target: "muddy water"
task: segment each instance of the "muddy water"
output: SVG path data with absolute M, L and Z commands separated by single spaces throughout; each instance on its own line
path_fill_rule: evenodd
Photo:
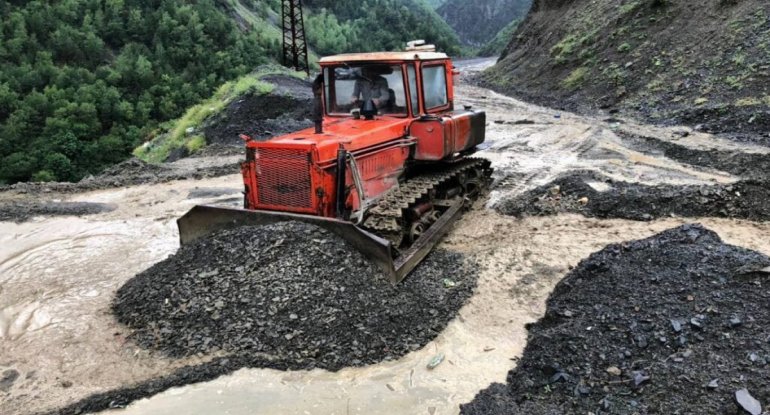
M 81 218 L 37 218 L 22 224 L 0 222 L 0 362 L 0 373 L 13 369 L 21 374 L 0 402 L 0 414 L 33 412 L 70 402 L 94 392 L 144 380 L 197 360 L 172 361 L 150 356 L 125 341 L 125 328 L 117 325 L 109 312 L 109 305 L 116 290 L 126 281 L 150 265 L 165 258 L 178 248 L 178 237 L 174 219 L 196 203 L 221 202 L 227 198 L 221 190 L 214 198 L 188 199 L 189 192 L 200 186 L 226 186 L 239 180 L 236 176 L 205 181 L 143 186 L 80 194 L 73 197 L 73 201 L 113 202 L 119 206 L 115 211 Z M 237 195 L 240 189 L 236 187 L 232 191 Z
M 491 382 L 502 382 L 526 344 L 525 324 L 541 317 L 548 293 L 573 264 L 608 243 L 644 237 L 685 222 L 675 218 L 646 223 L 617 220 L 598 220 L 569 215 L 521 219 L 503 217 L 481 205 L 464 217 L 444 241 L 442 247 L 462 252 L 481 263 L 478 291 L 444 332 L 424 348 L 397 361 L 331 373 L 319 370 L 294 372 L 246 369 L 210 382 L 173 389 L 114 413 L 351 414 L 451 414 Z M 0 223 L 0 357 L 0 371 L 14 369 L 22 374 L 0 401 L 0 414 L 28 413 L 71 403 L 88 395 L 147 380 L 201 359 L 169 360 L 151 355 L 124 341 L 126 329 L 115 324 L 108 307 L 116 289 L 129 278 L 173 252 L 178 246 L 174 220 L 196 203 L 240 204 L 240 178 L 235 175 L 221 178 L 132 187 L 74 195 L 69 200 L 114 203 L 116 211 L 80 218 L 39 218 L 23 224 Z M 547 182 L 559 174 L 576 169 L 594 171 L 614 179 L 646 183 L 701 183 L 733 181 L 737 178 L 723 172 L 689 166 L 628 145 L 615 132 L 623 129 L 694 147 L 736 149 L 736 145 L 706 135 L 680 140 L 671 130 L 564 113 L 524 103 L 478 87 L 460 86 L 457 91 L 460 102 L 488 110 L 487 146 L 480 155 L 494 161 L 496 183 L 488 204 Z M 729 242 L 770 254 L 769 225 L 741 221 L 702 219 L 703 223 Z M 447 358 L 434 370 L 425 368 L 429 360 L 440 352 Z M 472 71 L 490 63 L 481 61 L 466 70 Z M 763 152 L 761 148 L 739 147 L 745 152 Z

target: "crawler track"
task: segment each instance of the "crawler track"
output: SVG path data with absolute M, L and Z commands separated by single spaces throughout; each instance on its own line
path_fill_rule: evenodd
M 416 219 L 412 213 L 412 209 L 426 202 L 435 203 L 448 200 L 452 197 L 460 196 L 474 200 L 490 186 L 492 171 L 489 160 L 478 158 L 467 158 L 444 165 L 440 170 L 427 173 L 418 174 L 408 179 L 382 197 L 369 211 L 363 225 L 368 230 L 391 241 L 395 248 L 408 246 L 409 240 L 410 227 Z M 456 194 L 451 194 L 454 189 Z

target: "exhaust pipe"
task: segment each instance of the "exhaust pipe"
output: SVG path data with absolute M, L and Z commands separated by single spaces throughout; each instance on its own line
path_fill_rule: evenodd
M 337 218 L 343 219 L 345 204 L 345 190 L 347 151 L 340 145 L 337 156 L 336 195 L 336 212 Z
M 323 90 L 323 75 L 319 74 L 315 79 L 313 83 L 314 104 L 313 115 L 313 119 L 315 127 L 315 134 L 323 134 L 323 125 L 322 127 L 323 115 L 322 90 Z

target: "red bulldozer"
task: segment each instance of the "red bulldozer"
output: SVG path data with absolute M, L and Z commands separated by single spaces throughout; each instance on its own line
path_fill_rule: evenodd
M 181 244 L 186 244 L 218 230 L 245 225 L 258 225 L 290 220 L 299 220 L 318 225 L 344 238 L 380 267 L 391 282 L 398 283 L 425 257 L 464 210 L 489 187 L 492 171 L 489 160 L 469 157 L 485 139 L 485 112 L 469 108 L 457 109 L 454 102 L 453 77 L 456 73 L 450 59 L 429 45 L 411 42 L 405 51 L 344 54 L 321 58 L 321 72 L 313 86 L 316 98 L 314 127 L 261 141 L 242 136 L 246 141 L 246 159 L 241 165 L 244 187 L 244 209 L 198 205 L 178 220 Z

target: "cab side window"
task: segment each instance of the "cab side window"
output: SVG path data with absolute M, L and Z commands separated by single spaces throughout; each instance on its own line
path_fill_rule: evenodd
M 442 65 L 437 65 L 435 66 L 426 66 L 422 68 L 424 102 L 426 110 L 429 110 L 446 105 L 448 103 L 447 92 L 445 67 Z

